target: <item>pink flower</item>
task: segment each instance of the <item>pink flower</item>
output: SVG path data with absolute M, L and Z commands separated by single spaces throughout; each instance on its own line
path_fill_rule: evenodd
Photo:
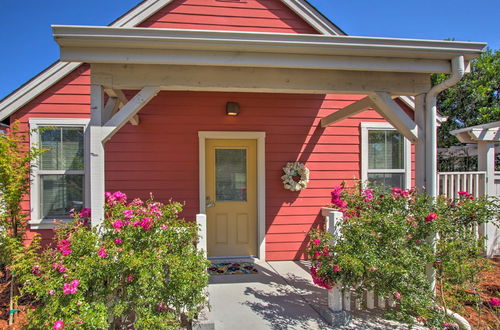
M 148 231 L 152 226 L 153 222 L 152 218 L 148 217 L 144 217 L 141 221 L 135 221 L 133 224 L 134 227 L 138 227 L 138 226 L 142 227 L 144 231 Z
M 375 267 L 371 267 L 367 269 L 370 270 L 368 271 L 374 272 L 378 270 L 379 269 Z
M 91 215 L 91 209 L 89 208 L 83 208 L 80 213 L 80 217 L 90 217 Z
M 107 257 L 107 254 L 104 247 L 103 247 L 101 248 L 100 248 L 98 252 L 98 256 L 104 259 L 105 258 Z
M 114 195 L 112 195 L 117 202 L 121 203 L 125 203 L 127 199 L 127 195 L 119 191 L 116 192 L 112 194 Z
M 65 278 L 69 277 L 69 275 L 65 273 L 64 275 L 63 273 L 63 278 Z
M 340 272 L 341 272 L 341 270 L 340 266 L 339 266 L 335 264 L 333 265 L 332 266 L 333 272 L 337 273 Z
M 112 225 L 115 229 L 116 230 L 119 232 L 120 232 L 123 226 L 123 221 L 119 219 L 115 221 L 112 224 Z
M 62 266 L 60 267 L 56 270 L 60 273 L 66 272 L 67 268 Z
M 78 290 L 79 280 L 73 280 L 72 282 L 68 283 L 64 283 L 63 290 L 63 294 L 66 295 L 71 294 L 75 294 Z
M 158 305 L 157 309 L 158 311 L 162 311 L 166 310 L 166 306 L 165 306 L 164 302 L 160 302 Z
M 431 222 L 436 219 L 438 218 L 436 217 L 438 217 L 436 213 L 432 212 L 425 218 L 425 222 Z
M 395 298 L 395 299 L 400 300 L 401 298 L 401 294 L 398 292 L 394 292 L 393 295 Z
M 62 320 L 58 320 L 54 322 L 53 329 L 62 329 L 64 328 L 64 324 Z
M 34 265 L 32 268 L 32 273 L 37 276 L 41 276 L 41 272 L 40 267 L 39 265 Z
M 52 296 L 53 295 L 56 293 L 52 290 L 48 290 L 48 294 Z
M 323 250 L 323 256 L 328 257 L 329 255 L 329 249 L 328 247 L 324 247 Z
M 131 219 L 133 217 L 134 213 L 134 211 L 132 210 L 124 210 L 123 213 L 124 218 L 127 219 Z
M 374 197 L 373 196 L 373 190 L 369 189 L 364 189 L 366 190 L 363 190 L 361 195 L 364 196 L 364 203 L 372 201 Z
M 489 302 L 490 305 L 494 307 L 500 306 L 500 299 L 498 298 L 494 298 L 496 297 L 492 298 L 491 298 Z
M 441 260 L 437 260 L 433 263 L 434 267 L 437 267 L 442 264 L 442 261 Z
M 319 259 L 321 257 L 322 253 L 319 251 L 314 251 L 314 257 L 315 259 Z
M 141 206 L 145 203 L 140 199 L 137 198 L 135 199 L 130 203 L 132 205 Z
M 64 257 L 65 256 L 69 255 L 72 251 L 70 248 L 71 243 L 70 242 L 69 240 L 62 240 L 58 243 L 57 248 L 61 253 Z
M 83 304 L 81 303 L 83 302 L 80 301 L 76 302 L 76 304 L 77 306 L 81 306 Z
M 131 282 L 134 281 L 135 278 L 131 275 L 129 273 L 126 278 L 127 282 Z
M 443 323 L 443 326 L 447 328 L 451 328 L 453 325 L 449 323 Z
M 402 193 L 402 189 L 398 187 L 394 187 L 392 190 L 392 193 L 395 195 L 400 195 Z
M 328 290 L 332 289 L 332 284 L 327 281 L 319 276 L 315 267 L 314 266 L 310 268 L 311 274 L 313 281 L 313 283 L 324 288 L 328 289 Z
M 117 245 L 123 244 L 121 243 L 123 242 L 122 239 L 118 238 L 114 240 L 114 243 Z
M 169 229 L 168 228 L 169 226 L 164 224 L 163 226 L 162 224 L 160 228 L 163 230 Z
M 315 245 L 318 246 L 319 246 L 321 242 L 320 239 L 314 239 L 312 240 Z
M 331 199 L 331 203 L 335 206 L 337 206 L 340 210 L 344 210 L 347 206 L 347 203 L 341 199 L 341 195 L 343 191 L 343 188 L 339 186 L 338 186 L 334 188 L 331 193 L 332 198 Z

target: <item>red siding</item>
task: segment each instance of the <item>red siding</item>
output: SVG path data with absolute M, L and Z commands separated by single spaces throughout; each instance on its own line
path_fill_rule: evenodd
M 174 92 L 162 92 L 141 111 L 141 124 L 137 126 L 126 125 L 106 145 L 106 186 L 109 191 L 120 190 L 131 196 L 148 197 L 151 191 L 160 200 L 166 201 L 171 198 L 186 203 L 184 217 L 193 220 L 198 210 L 198 131 L 266 131 L 266 199 L 267 256 L 268 260 L 298 259 L 303 257 L 307 232 L 321 223 L 320 208 L 328 203 L 331 188 L 345 180 L 349 182 L 360 177 L 360 121 L 380 121 L 381 117 L 373 111 L 368 111 L 325 129 L 318 128 L 319 120 L 326 115 L 362 97 L 351 95 L 300 95 L 244 93 Z M 297 193 L 284 190 L 281 181 L 281 168 L 289 161 L 304 161 L 311 171 L 311 180 L 307 189 Z M 239 102 L 241 111 L 238 117 L 225 116 L 225 104 L 229 101 Z
M 319 33 L 303 20 L 279 0 L 177 0 L 168 5 L 141 24 L 140 27 L 190 29 L 242 31 L 317 34 Z

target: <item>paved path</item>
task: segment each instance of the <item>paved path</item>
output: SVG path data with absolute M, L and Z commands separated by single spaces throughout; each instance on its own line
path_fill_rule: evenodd
M 249 275 L 217 275 L 211 277 L 209 288 L 211 311 L 208 318 L 213 320 L 217 330 L 226 329 L 234 329 L 238 330 L 251 329 L 327 329 L 331 328 L 316 311 L 327 304 L 327 295 L 325 290 L 314 285 L 311 281 L 306 262 L 297 262 L 286 261 L 282 262 L 264 262 L 255 264 L 260 273 Z M 408 329 L 408 326 L 385 320 L 375 315 L 363 312 L 355 314 L 350 325 L 337 329 Z

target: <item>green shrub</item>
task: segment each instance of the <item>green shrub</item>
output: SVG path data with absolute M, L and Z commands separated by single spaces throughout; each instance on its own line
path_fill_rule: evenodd
M 425 194 L 397 188 L 390 190 L 382 187 L 368 189 L 336 187 L 332 192 L 332 206 L 340 209 L 344 214 L 344 219 L 338 225 L 339 235 L 333 236 L 322 231 L 311 231 L 308 254 L 312 262 L 311 272 L 315 283 L 326 288 L 338 284 L 355 289 L 360 294 L 365 290 L 374 290 L 377 295 L 397 301 L 398 307 L 389 311 L 393 317 L 412 324 L 416 318 L 430 326 L 443 326 L 444 314 L 436 305 L 436 297 L 426 277 L 426 264 L 432 264 L 437 272 L 438 282 L 459 285 L 469 284 L 477 280 L 477 275 L 483 268 L 481 253 L 484 247 L 484 240 L 476 237 L 475 228 L 484 223 L 494 220 L 499 211 L 498 204 L 486 198 L 473 199 L 467 192 L 460 192 L 460 200 L 452 201 L 441 196 L 435 200 Z M 435 248 L 429 239 L 436 232 L 439 238 Z M 439 301 L 446 306 L 446 301 Z
M 24 284 L 23 293 L 31 295 L 35 300 L 35 308 L 29 312 L 29 327 L 37 329 L 52 328 L 125 328 L 131 325 L 140 329 L 163 328 L 178 328 L 187 320 L 193 319 L 206 304 L 206 287 L 208 283 L 207 260 L 195 247 L 198 229 L 195 224 L 178 219 L 177 214 L 182 210 L 179 203 L 160 204 L 151 200 L 146 202 L 136 199 L 128 204 L 124 193 L 117 192 L 106 196 L 105 219 L 100 227 L 91 229 L 88 225 L 90 213 L 87 208 L 74 215 L 75 220 L 72 225 L 56 230 L 56 246 L 38 254 L 34 252 L 32 256 L 25 256 L 19 260 L 18 271 Z

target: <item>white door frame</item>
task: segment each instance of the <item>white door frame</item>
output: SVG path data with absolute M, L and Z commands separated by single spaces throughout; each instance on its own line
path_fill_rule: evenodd
M 257 253 L 257 257 L 261 260 L 266 260 L 265 243 L 265 132 L 228 131 L 198 131 L 199 141 L 199 209 L 201 214 L 206 214 L 206 178 L 205 174 L 206 166 L 205 162 L 206 158 L 206 152 L 205 147 L 206 143 L 206 139 L 215 139 L 242 140 L 246 139 L 251 140 L 257 140 Z

